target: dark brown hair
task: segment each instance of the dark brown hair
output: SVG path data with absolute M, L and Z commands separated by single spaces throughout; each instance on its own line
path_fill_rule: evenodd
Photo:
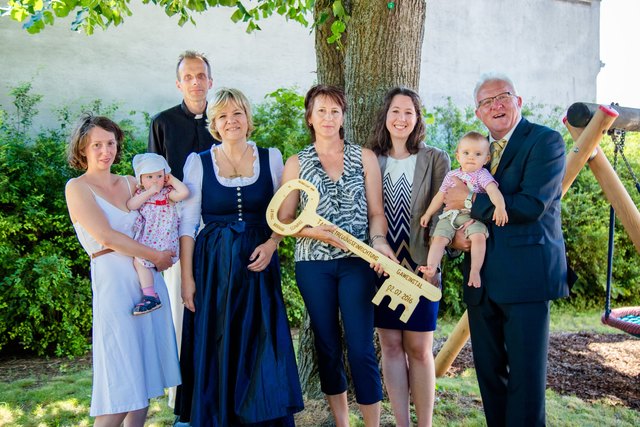
M 315 99 L 320 96 L 324 96 L 327 97 L 338 104 L 342 110 L 342 113 L 345 114 L 347 109 L 346 97 L 344 91 L 339 88 L 334 86 L 318 84 L 312 87 L 307 93 L 304 100 L 305 112 L 305 123 L 309 130 L 311 135 L 311 141 L 315 142 L 316 138 L 315 135 L 315 131 L 309 122 L 312 112 Z M 339 133 L 341 139 L 344 139 L 344 128 L 341 126 Z
M 411 99 L 415 110 L 416 118 L 416 125 L 406 141 L 406 148 L 412 154 L 418 153 L 420 143 L 424 140 L 426 129 L 421 110 L 421 101 L 419 96 L 414 90 L 404 87 L 395 87 L 388 91 L 384 98 L 382 107 L 379 111 L 376 118 L 372 134 L 367 144 L 369 148 L 373 150 L 376 155 L 387 155 L 392 146 L 391 136 L 386 126 L 386 117 L 391 105 L 393 98 L 398 95 L 407 96 Z
M 113 164 L 117 164 L 120 161 L 122 153 L 122 143 L 124 138 L 124 134 L 120 127 L 115 122 L 108 118 L 103 116 L 95 116 L 90 113 L 84 113 L 80 118 L 76 126 L 71 135 L 69 144 L 67 148 L 67 159 L 68 163 L 73 169 L 86 170 L 87 166 L 86 155 L 84 151 L 88 145 L 89 141 L 89 133 L 93 128 L 98 127 L 104 129 L 105 131 L 113 133 L 117 142 L 117 152 Z

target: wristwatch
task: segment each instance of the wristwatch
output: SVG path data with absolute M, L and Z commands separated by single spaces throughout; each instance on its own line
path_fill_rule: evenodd
M 472 207 L 473 200 L 472 199 L 473 194 L 474 194 L 472 190 L 470 190 L 468 195 L 464 201 L 464 207 L 467 209 L 471 209 Z

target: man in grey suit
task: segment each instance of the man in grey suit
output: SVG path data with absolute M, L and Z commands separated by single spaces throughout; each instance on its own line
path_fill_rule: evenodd
M 465 286 L 464 297 L 468 310 L 474 360 L 488 426 L 545 426 L 545 399 L 549 322 L 549 300 L 568 296 L 566 260 L 560 213 L 561 184 L 565 169 L 565 144 L 559 133 L 543 126 L 531 123 L 521 116 L 522 101 L 510 79 L 502 75 L 487 75 L 480 80 L 474 91 L 476 115 L 487 127 L 492 145 L 492 163 L 487 165 L 494 175 L 505 200 L 510 222 L 500 228 L 491 221 L 494 207 L 486 194 L 473 194 L 461 182 L 448 192 L 445 201 L 448 208 L 471 207 L 471 217 L 487 224 L 489 232 L 485 261 L 481 274 L 482 286 L 478 288 Z M 465 261 L 465 284 L 468 276 L 469 257 L 467 253 Z

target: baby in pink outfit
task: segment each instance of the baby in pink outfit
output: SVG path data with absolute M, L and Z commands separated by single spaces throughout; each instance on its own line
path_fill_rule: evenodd
M 138 183 L 138 187 L 135 193 L 127 203 L 128 210 L 138 210 L 140 214 L 135 224 L 135 230 L 134 239 L 141 243 L 158 250 L 170 250 L 175 252 L 174 263 L 179 260 L 179 216 L 175 203 L 187 198 L 189 194 L 187 187 L 179 180 L 170 174 L 171 170 L 163 156 L 153 153 L 147 153 L 134 156 L 133 166 Z M 139 276 L 142 293 L 142 300 L 133 307 L 133 315 L 140 315 L 152 312 L 162 306 L 155 289 L 152 269 L 156 266 L 146 259 L 134 258 L 134 266 Z

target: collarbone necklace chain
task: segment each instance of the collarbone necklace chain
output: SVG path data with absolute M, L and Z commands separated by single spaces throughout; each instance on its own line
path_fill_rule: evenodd
M 222 144 L 221 143 L 220 148 L 220 149 L 223 155 L 229 164 L 233 169 L 233 174 L 228 177 L 232 179 L 242 177 L 243 175 L 238 172 L 237 167 L 231 160 L 229 156 L 226 153 Z M 242 154 L 238 160 L 238 164 L 240 164 L 243 158 L 248 150 L 249 146 L 248 142 Z

